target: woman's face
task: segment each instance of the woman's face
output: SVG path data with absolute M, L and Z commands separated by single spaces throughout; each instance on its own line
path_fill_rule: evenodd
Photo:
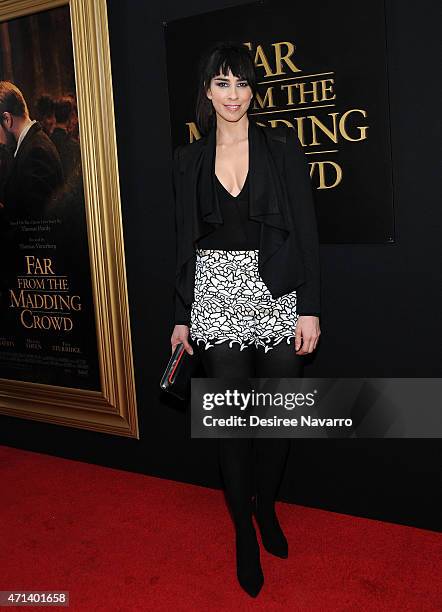
M 210 85 L 207 91 L 207 96 L 212 102 L 214 109 L 218 115 L 227 121 L 232 122 L 236 122 L 247 112 L 253 95 L 251 89 L 246 80 L 242 80 L 232 74 L 230 69 L 227 77 L 222 74 L 219 74 L 211 79 Z

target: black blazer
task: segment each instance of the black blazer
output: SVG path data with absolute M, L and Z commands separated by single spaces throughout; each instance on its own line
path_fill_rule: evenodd
M 32 125 L 21 143 L 16 156 L 13 161 L 11 171 L 7 179 L 4 189 L 4 203 L 7 214 L 13 216 L 31 215 L 36 217 L 44 213 L 48 204 L 58 188 L 62 186 L 64 177 L 60 157 L 54 144 L 44 131 L 40 123 L 36 122 Z
M 297 294 L 297 313 L 320 315 L 320 267 L 317 222 L 312 189 L 306 158 L 295 131 L 285 126 L 270 128 L 259 125 L 249 116 L 248 138 L 249 149 L 249 218 L 261 223 L 261 230 L 258 266 L 259 272 L 274 299 L 295 290 Z M 220 210 L 215 179 L 216 127 L 215 123 L 207 135 L 194 142 L 175 148 L 173 159 L 173 178 L 175 205 L 176 242 L 175 323 L 190 324 L 190 315 L 194 294 L 195 271 L 197 242 L 203 236 L 213 231 L 216 225 L 223 222 Z

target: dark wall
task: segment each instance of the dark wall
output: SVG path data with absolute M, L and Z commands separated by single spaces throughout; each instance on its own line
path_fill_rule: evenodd
M 190 440 L 186 416 L 180 403 L 160 394 L 158 383 L 170 353 L 170 335 L 172 331 L 172 281 L 174 273 L 174 251 L 172 189 L 170 178 L 171 150 L 163 21 L 239 4 L 217 0 L 196 0 L 184 3 L 173 0 L 158 2 L 108 0 L 116 120 L 132 331 L 141 437 L 140 441 L 0 416 L 0 443 L 192 483 L 220 487 L 215 440 Z M 441 95 L 437 77 L 440 63 L 438 1 L 424 0 L 418 4 L 387 0 L 387 19 L 393 167 L 397 243 L 393 245 L 322 245 L 323 310 L 321 343 L 314 359 L 306 366 L 305 376 L 338 377 L 437 377 L 441 375 L 442 306 L 440 237 L 442 233 L 439 110 Z M 438 496 L 441 486 L 441 440 L 295 440 L 280 497 L 287 501 L 437 530 L 440 511 Z M 151 224 L 158 228 L 155 239 L 145 239 Z M 373 45 L 384 45 L 384 41 L 373 40 Z

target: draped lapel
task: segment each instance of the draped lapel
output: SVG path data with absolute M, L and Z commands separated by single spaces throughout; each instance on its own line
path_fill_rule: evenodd
M 216 224 L 222 224 L 223 220 L 220 208 L 217 189 L 215 183 L 215 167 L 216 145 L 216 124 L 214 124 L 207 134 L 204 145 L 201 151 L 201 162 L 197 178 L 198 199 L 199 209 L 203 218 L 207 223 Z
M 273 128 L 259 128 L 254 121 L 249 119 L 249 161 L 251 173 L 249 187 L 250 191 L 249 206 L 249 214 L 250 218 L 276 228 L 288 231 L 290 230 L 288 219 L 285 213 L 286 209 L 286 203 L 284 199 L 284 192 L 281 185 L 281 180 L 269 147 L 267 139 L 267 131 Z
M 284 199 L 284 191 L 281 185 L 280 177 L 267 142 L 267 137 L 264 131 L 273 128 L 259 128 L 253 120 L 249 118 L 248 131 L 249 157 L 249 217 L 254 220 L 288 232 L 291 228 Z M 207 135 L 199 157 L 196 161 L 196 196 L 198 205 L 196 209 L 204 222 L 214 225 L 223 223 L 216 185 L 215 169 L 216 147 L 216 124 L 213 124 Z M 201 236 L 200 231 L 207 233 L 211 230 L 205 225 L 197 222 L 195 227 L 194 240 L 198 240 Z

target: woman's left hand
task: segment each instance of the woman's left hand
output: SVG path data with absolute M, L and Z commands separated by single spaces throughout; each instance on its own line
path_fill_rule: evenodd
M 300 315 L 297 321 L 295 333 L 295 350 L 297 355 L 303 355 L 311 353 L 315 350 L 321 333 L 319 323 L 319 317 L 308 315 Z

